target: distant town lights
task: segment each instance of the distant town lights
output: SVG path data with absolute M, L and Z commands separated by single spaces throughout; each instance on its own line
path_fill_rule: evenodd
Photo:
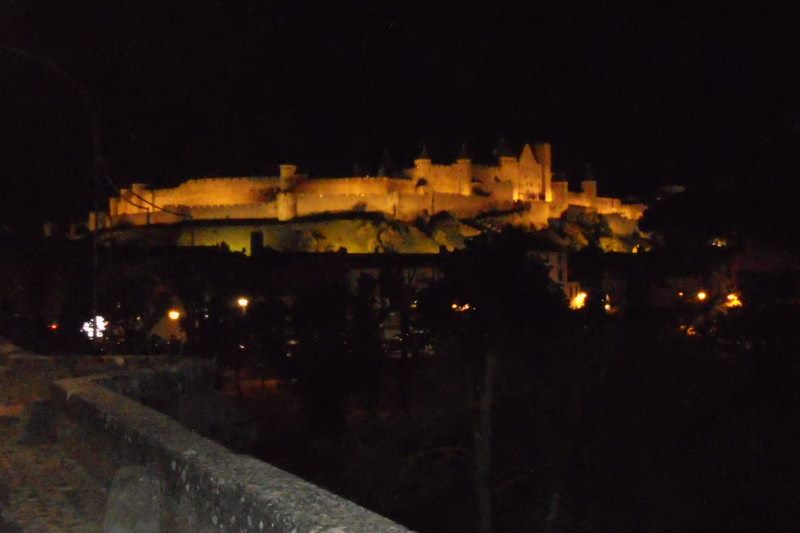
M 698 301 L 702 301 L 706 300 L 708 295 L 707 294 L 706 292 L 701 290 L 697 292 L 696 297 Z
M 98 315 L 93 318 L 83 323 L 81 330 L 91 339 L 101 338 L 105 335 L 102 333 L 106 330 L 108 323 L 104 317 Z

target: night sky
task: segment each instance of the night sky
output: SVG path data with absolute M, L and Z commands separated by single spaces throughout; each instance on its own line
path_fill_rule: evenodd
M 781 199 L 781 209 L 789 213 L 796 190 L 800 125 L 799 66 L 800 34 L 797 8 L 772 2 L 615 3 L 615 8 L 587 8 L 584 1 L 527 2 L 517 5 L 414 1 L 270 2 L 243 3 L 201 0 L 190 2 L 5 0 L 0 3 L 0 43 L 49 59 L 80 79 L 97 107 L 109 177 L 119 185 L 137 181 L 164 186 L 202 175 L 276 174 L 276 163 L 295 162 L 311 176 L 348 175 L 355 164 L 373 173 L 386 150 L 397 167 L 407 165 L 425 142 L 434 159 L 449 163 L 466 141 L 475 160 L 488 160 L 499 136 L 518 149 L 524 142 L 545 139 L 553 141 L 556 170 L 577 183 L 589 161 L 603 191 L 624 195 L 648 195 L 660 184 L 677 183 L 744 196 L 754 192 L 753 206 Z M 92 170 L 89 115 L 73 89 L 47 69 L 0 49 L 0 168 L 4 187 L 1 221 L 39 225 L 43 219 L 82 219 L 91 203 Z

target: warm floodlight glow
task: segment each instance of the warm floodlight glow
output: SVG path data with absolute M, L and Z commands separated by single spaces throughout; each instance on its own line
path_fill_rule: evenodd
M 612 309 L 612 307 L 610 303 L 606 303 L 605 305 L 604 303 L 604 308 L 606 312 L 610 312 Z
M 462 304 L 454 303 L 452 304 L 451 305 L 451 309 L 455 312 L 463 313 L 469 311 L 474 308 L 468 303 Z
M 571 309 L 576 310 L 585 307 L 588 294 L 585 292 L 581 291 L 574 296 L 570 301 L 569 305 Z
M 248 298 L 247 298 L 243 296 L 237 299 L 237 305 L 244 310 L 245 309 L 246 309 L 250 302 Z
M 697 300 L 702 301 L 706 300 L 707 296 L 707 293 L 704 291 L 700 291 L 696 293 Z
M 726 296 L 726 301 L 724 302 L 724 306 L 729 308 L 738 307 L 742 307 L 742 303 L 739 297 L 736 293 L 731 293 Z
M 88 321 L 84 322 L 81 329 L 90 339 L 101 338 L 103 337 L 103 333 L 106 329 L 108 323 L 104 317 L 98 315 Z
M 170 309 L 167 314 L 168 318 L 173 321 L 178 320 L 181 316 L 181 314 L 179 310 L 175 309 Z
M 56 322 L 54 322 L 50 324 L 49 323 L 48 328 L 53 331 L 59 329 L 59 324 Z

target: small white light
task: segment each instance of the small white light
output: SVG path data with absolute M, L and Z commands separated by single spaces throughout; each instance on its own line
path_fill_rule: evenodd
M 98 315 L 93 318 L 83 323 L 81 330 L 91 339 L 102 338 L 103 334 L 107 327 L 108 323 L 104 317 Z

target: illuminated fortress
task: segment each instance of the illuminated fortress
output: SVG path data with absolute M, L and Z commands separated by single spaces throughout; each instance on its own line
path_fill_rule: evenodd
M 290 164 L 281 165 L 278 177 L 236 177 L 191 179 L 173 188 L 152 188 L 143 184 L 133 184 L 130 189 L 122 189 L 120 196 L 110 198 L 108 213 L 100 215 L 100 226 L 169 224 L 185 220 L 271 219 L 285 221 L 324 213 L 379 212 L 391 218 L 408 221 L 446 211 L 459 218 L 471 218 L 484 213 L 518 209 L 524 214 L 523 219 L 532 226 L 545 226 L 549 218 L 558 217 L 569 206 L 577 206 L 605 215 L 617 215 L 632 222 L 640 218 L 645 206 L 638 204 L 623 204 L 620 199 L 598 196 L 596 181 L 582 181 L 580 192 L 569 191 L 566 181 L 553 181 L 551 144 L 526 145 L 518 157 L 505 152 L 499 154 L 497 165 L 475 165 L 463 151 L 452 164 L 434 164 L 424 149 L 412 167 L 404 170 L 402 177 L 348 177 L 307 179 L 297 173 L 297 168 Z M 89 224 L 91 229 L 97 228 L 97 217 L 92 213 Z
M 645 208 L 642 204 L 623 204 L 620 199 L 598 196 L 596 181 L 583 181 L 579 192 L 569 191 L 567 181 L 553 181 L 552 150 L 549 143 L 524 146 L 518 157 L 501 148 L 496 165 L 473 164 L 464 149 L 452 164 L 434 164 L 424 148 L 412 166 L 396 176 L 317 178 L 311 180 L 298 173 L 295 165 L 281 164 L 279 175 L 270 177 L 232 177 L 191 179 L 173 188 L 152 188 L 144 184 L 135 184 L 109 199 L 108 213 L 90 213 L 89 228 L 166 227 L 181 222 L 199 222 L 202 228 L 179 234 L 178 244 L 212 245 L 225 243 L 233 249 L 249 251 L 251 232 L 265 232 L 265 244 L 280 250 L 293 248 L 275 241 L 286 236 L 270 237 L 278 227 L 301 228 L 306 234 L 326 223 L 307 218 L 326 213 L 347 220 L 347 214 L 378 213 L 390 220 L 408 222 L 446 212 L 463 221 L 487 214 L 514 213 L 513 224 L 539 229 L 547 226 L 550 219 L 558 218 L 569 208 L 604 215 L 613 234 L 632 235 Z M 311 244 L 310 249 L 322 251 L 346 248 L 352 252 L 370 252 L 386 248 L 375 235 L 361 238 L 331 237 L 335 230 L 328 228 L 331 232 L 326 242 Z M 401 249 L 419 251 L 420 245 L 401 245 Z M 347 233 L 340 223 L 336 231 Z M 438 246 L 423 250 L 437 252 Z

